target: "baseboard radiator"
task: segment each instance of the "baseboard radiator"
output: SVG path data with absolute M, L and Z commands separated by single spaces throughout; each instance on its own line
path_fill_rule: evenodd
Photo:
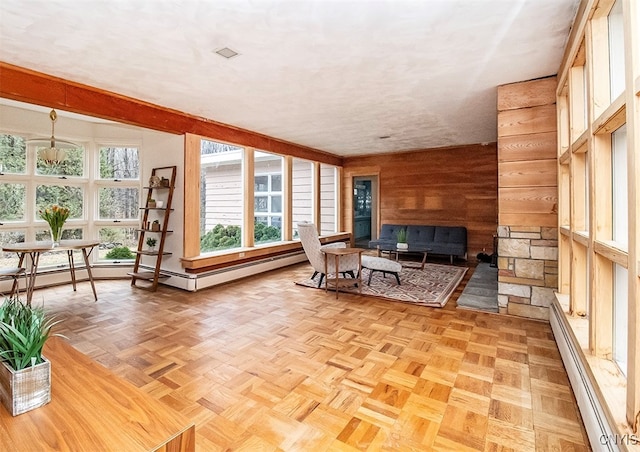
M 567 321 L 561 306 L 556 299 L 550 307 L 550 324 L 567 373 L 580 411 L 592 450 L 597 451 L 622 451 L 615 441 L 609 440 L 617 431 L 616 427 L 610 423 L 605 410 L 597 395 L 592 377 L 587 367 L 584 356 L 576 339 Z
M 282 255 L 270 257 L 258 260 L 231 266 L 207 272 L 196 274 L 191 274 L 162 270 L 162 273 L 171 276 L 168 278 L 162 279 L 160 283 L 188 291 L 196 291 L 235 280 L 306 261 L 306 255 L 302 250 Z M 153 268 L 142 265 L 140 267 L 153 272 Z

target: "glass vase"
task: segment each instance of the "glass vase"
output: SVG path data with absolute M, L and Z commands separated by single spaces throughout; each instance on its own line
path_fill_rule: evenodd
M 60 241 L 62 237 L 62 226 L 56 227 L 54 227 L 50 226 L 50 232 L 51 238 L 53 245 L 53 247 L 57 247 L 60 245 Z

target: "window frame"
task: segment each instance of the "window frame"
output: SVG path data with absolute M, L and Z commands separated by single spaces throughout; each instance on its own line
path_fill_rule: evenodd
M 141 179 L 142 159 L 142 145 L 131 140 L 122 140 L 109 143 L 89 141 L 78 142 L 83 151 L 82 164 L 82 175 L 40 174 L 37 169 L 37 153 L 38 145 L 27 143 L 25 173 L 0 173 L 0 183 L 16 183 L 25 185 L 25 217 L 20 220 L 3 221 L 0 225 L 0 231 L 8 234 L 15 233 L 21 235 L 24 241 L 48 240 L 48 224 L 37 215 L 37 191 L 39 186 L 67 186 L 80 188 L 82 213 L 78 218 L 70 217 L 65 223 L 63 238 L 71 231 L 78 231 L 82 238 L 97 236 L 103 227 L 130 228 L 139 229 L 139 215 L 126 219 L 99 219 L 99 195 L 102 187 L 133 188 L 138 190 L 138 206 L 140 205 L 142 193 Z M 123 147 L 136 148 L 139 168 L 138 178 L 132 178 L 120 180 L 100 178 L 99 166 L 100 162 L 99 155 L 100 149 L 105 147 Z M 47 266 L 47 252 L 39 264 L 39 272 L 45 272 L 54 267 L 68 268 L 68 260 L 64 254 L 55 253 L 56 258 Z M 100 258 L 100 253 L 92 253 L 90 257 L 92 264 L 113 264 L 117 261 Z M 2 130 L 2 134 L 22 136 L 28 141 L 29 135 L 18 131 Z M 132 261 L 127 260 L 126 264 L 130 265 Z M 46 233 L 47 237 L 42 236 Z
M 628 0 L 597 0 L 578 12 L 558 77 L 559 81 L 557 95 L 558 116 L 559 220 L 559 292 L 557 302 L 571 329 L 571 346 L 584 352 L 583 364 L 590 368 L 590 382 L 596 389 L 601 403 L 622 433 L 629 433 L 640 409 L 640 385 L 634 384 L 640 372 L 639 320 L 637 306 L 631 305 L 640 298 L 640 226 L 637 199 L 630 194 L 638 192 L 640 121 L 638 106 L 640 102 L 640 65 L 637 56 L 640 49 L 637 38 L 640 34 L 640 9 Z M 620 188 L 620 193 L 629 195 L 618 210 L 627 212 L 628 246 L 614 232 L 614 198 L 618 177 L 613 174 L 616 163 L 612 134 L 627 124 L 627 186 Z M 578 186 L 573 169 L 581 156 L 576 151 L 583 147 L 590 172 L 584 174 L 588 187 L 583 208 L 583 199 L 573 197 Z M 625 30 L 617 36 L 609 16 L 622 5 L 622 21 L 616 20 Z M 587 91 L 585 100 L 575 69 L 578 65 L 585 67 Z M 576 230 L 581 209 L 590 218 L 590 231 Z M 621 42 L 625 50 L 618 52 L 618 63 L 612 59 L 610 49 Z M 575 310 L 585 303 L 589 306 L 588 315 L 583 318 L 577 315 Z M 616 348 L 628 358 L 626 372 L 616 356 Z M 575 106 L 586 105 L 587 116 L 584 124 L 581 110 Z M 628 283 L 628 289 L 618 282 L 621 277 Z M 623 89 L 618 92 L 615 76 Z M 623 268 L 626 275 L 617 275 Z M 613 400 L 626 403 L 608 403 Z M 622 312 L 628 307 L 628 315 Z M 629 346 L 626 352 L 621 346 Z
M 325 164 L 334 168 L 336 179 L 333 184 L 337 199 L 334 203 L 336 230 L 341 227 L 341 207 L 340 192 L 342 173 L 342 168 L 337 165 L 294 156 L 268 150 L 254 148 L 208 136 L 186 133 L 185 138 L 185 174 L 200 174 L 201 140 L 208 140 L 224 143 L 244 149 L 245 163 L 243 168 L 245 197 L 245 219 L 243 225 L 243 246 L 239 248 L 202 253 L 200 249 L 200 230 L 199 225 L 201 188 L 200 184 L 190 184 L 185 187 L 184 242 L 184 254 L 181 260 L 183 267 L 189 272 L 203 271 L 202 269 L 233 265 L 239 260 L 251 260 L 273 254 L 279 254 L 286 251 L 299 250 L 300 245 L 299 240 L 292 238 L 292 162 L 294 158 L 309 161 L 313 168 L 313 200 L 314 218 L 320 219 L 320 165 Z M 255 156 L 257 152 L 269 153 L 282 158 L 282 189 L 283 193 L 282 204 L 282 240 L 259 244 L 254 244 L 254 184 Z M 344 240 L 350 238 L 350 233 L 336 232 L 320 238 L 323 240 Z
M 143 188 L 142 173 L 142 144 L 128 140 L 116 141 L 106 141 L 102 140 L 95 143 L 94 161 L 92 165 L 92 207 L 91 214 L 92 218 L 91 225 L 95 236 L 99 238 L 103 229 L 133 229 L 137 232 L 140 228 L 140 209 L 142 205 Z M 138 190 L 138 201 L 137 216 L 132 218 L 100 218 L 100 193 L 102 188 L 134 189 Z M 100 173 L 101 167 L 101 151 L 106 148 L 116 148 L 137 149 L 138 167 L 138 177 L 122 179 L 115 178 L 103 178 Z M 103 258 L 99 255 L 107 253 L 95 252 L 94 262 L 116 264 L 120 263 L 131 264 L 135 259 L 135 252 L 132 251 L 133 258 L 124 260 Z M 135 237 L 134 249 L 136 249 L 138 241 Z M 128 232 L 123 232 L 127 236 Z

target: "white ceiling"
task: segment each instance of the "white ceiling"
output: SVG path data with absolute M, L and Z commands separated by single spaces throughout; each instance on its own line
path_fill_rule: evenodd
M 1 0 L 0 5 L 0 60 L 10 63 L 343 156 L 496 141 L 496 86 L 551 75 L 557 73 L 579 0 L 180 0 L 28 0 Z M 214 52 L 228 46 L 240 55 L 227 60 Z

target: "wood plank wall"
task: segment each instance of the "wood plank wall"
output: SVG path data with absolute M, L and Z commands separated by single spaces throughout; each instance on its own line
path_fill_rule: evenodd
M 498 251 L 498 300 L 500 311 L 514 315 L 540 319 L 549 319 L 548 307 L 553 300 L 558 283 L 558 267 L 557 206 L 558 200 L 556 148 L 556 76 L 541 79 L 498 86 L 498 201 L 499 220 L 498 233 L 499 238 Z
M 468 145 L 456 147 L 431 149 L 392 154 L 362 156 L 345 158 L 343 177 L 344 228 L 350 231 L 352 227 L 353 211 L 353 177 L 375 175 L 379 177 L 379 224 L 387 223 L 465 226 L 468 231 L 468 256 L 473 258 L 484 249 L 490 255 L 493 249 L 493 239 L 497 226 L 497 151 L 496 142 L 485 145 Z
M 556 114 L 555 91 L 557 81 L 555 76 L 543 79 L 506 85 L 498 87 L 498 145 L 499 225 L 516 226 L 557 227 L 557 201 L 558 203 L 556 156 Z

